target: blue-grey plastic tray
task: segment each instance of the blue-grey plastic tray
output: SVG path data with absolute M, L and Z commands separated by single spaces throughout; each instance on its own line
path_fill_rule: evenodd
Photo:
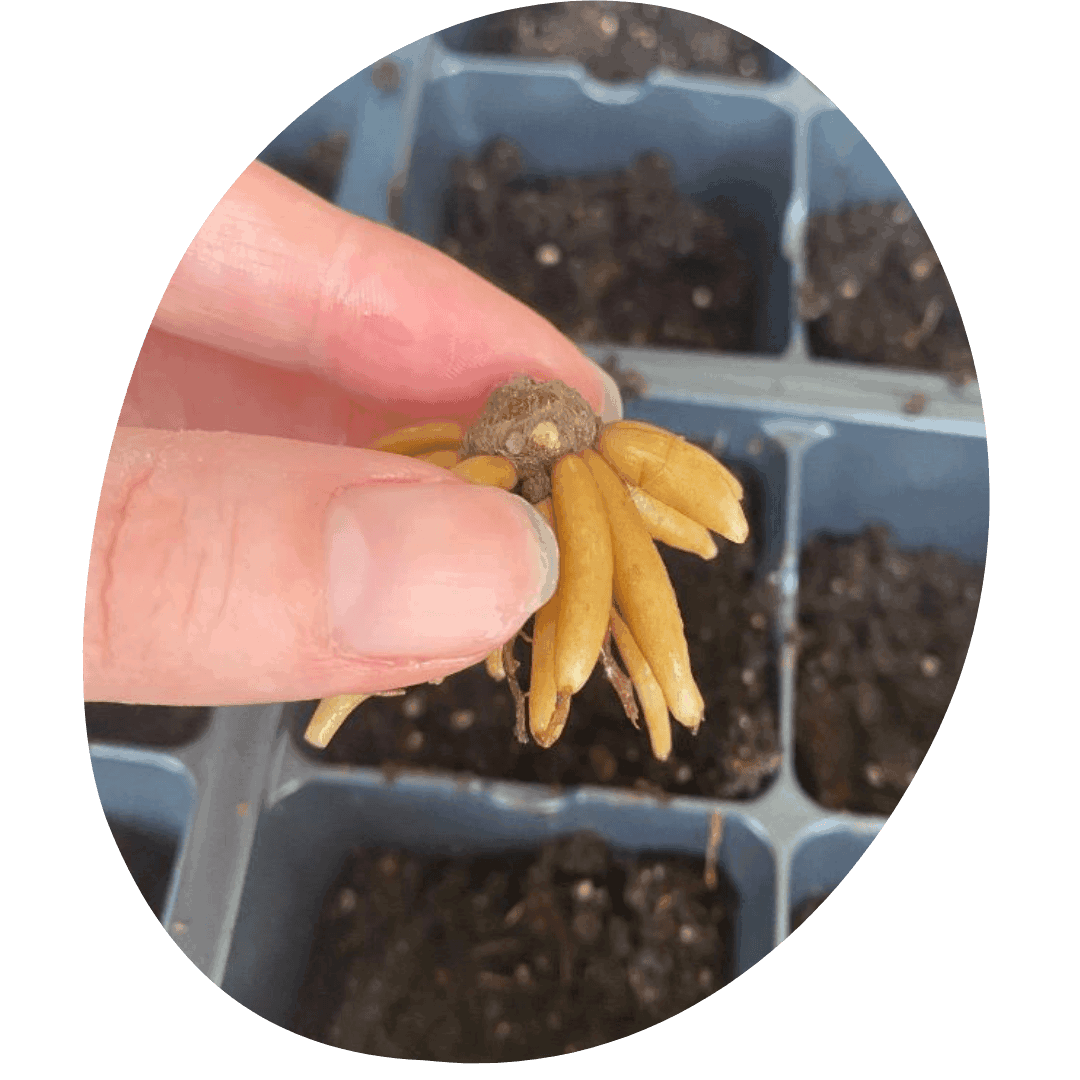
M 166 752 L 93 744 L 90 753 L 106 814 L 179 843 L 162 922 L 195 963 L 238 1000 L 272 1021 L 289 1021 L 322 898 L 352 847 L 389 844 L 421 852 L 469 852 L 527 847 L 580 828 L 593 829 L 620 849 L 704 854 L 713 812 L 724 821 L 718 863 L 738 892 L 736 973 L 744 972 L 788 933 L 792 908 L 835 887 L 878 833 L 883 817 L 828 811 L 809 799 L 794 775 L 795 646 L 800 550 L 816 532 L 855 532 L 871 522 L 886 522 L 904 547 L 935 546 L 977 563 L 984 560 L 988 525 L 987 451 L 977 384 L 959 388 L 935 374 L 815 360 L 794 299 L 805 272 L 804 231 L 808 214 L 902 194 L 886 167 L 840 112 L 808 81 L 777 58 L 764 84 L 657 71 L 638 84 L 599 83 L 575 63 L 468 56 L 449 48 L 461 30 L 392 53 L 396 79 L 361 71 L 299 118 L 261 156 L 273 164 L 340 132 L 350 139 L 336 194 L 339 205 L 437 243 L 454 156 L 475 154 L 498 135 L 518 143 L 530 171 L 545 175 L 589 174 L 625 168 L 644 151 L 659 150 L 671 160 L 677 187 L 703 202 L 723 196 L 764 285 L 755 319 L 754 353 L 731 354 L 601 346 L 584 348 L 598 359 L 611 353 L 646 377 L 649 391 L 626 412 L 702 439 L 759 474 L 765 494 L 764 568 L 781 596 L 775 628 L 782 765 L 763 795 L 741 802 L 682 796 L 661 800 L 632 791 L 584 786 L 558 794 L 538 785 L 404 771 L 389 779 L 379 769 L 327 766 L 297 748 L 289 731 L 299 705 L 216 709 L 208 729 L 195 743 Z M 921 413 L 904 411 L 914 394 L 925 399 Z

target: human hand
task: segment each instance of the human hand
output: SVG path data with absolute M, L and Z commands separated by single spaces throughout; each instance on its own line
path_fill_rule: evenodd
M 607 421 L 622 409 L 614 382 L 539 315 L 435 250 L 382 225 L 348 215 L 258 163 L 247 170 L 215 209 L 183 258 L 162 300 L 135 367 L 107 467 L 91 553 L 84 636 L 85 696 L 90 700 L 190 705 L 275 701 L 384 690 L 443 676 L 480 660 L 514 633 L 553 591 L 557 558 L 553 533 L 527 503 L 498 489 L 476 487 L 431 464 L 365 449 L 380 433 L 431 418 L 472 420 L 493 388 L 518 373 L 562 380 L 578 389 Z

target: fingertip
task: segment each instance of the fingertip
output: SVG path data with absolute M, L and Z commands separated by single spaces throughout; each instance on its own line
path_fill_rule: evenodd
M 599 366 L 594 364 L 601 381 L 603 394 L 600 415 L 601 420 L 606 424 L 613 423 L 623 419 L 624 413 L 621 393 L 612 375 Z

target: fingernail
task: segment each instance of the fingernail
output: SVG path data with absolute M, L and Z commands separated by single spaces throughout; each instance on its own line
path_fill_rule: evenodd
M 557 543 L 549 525 L 523 500 L 493 488 L 443 483 L 371 485 L 348 489 L 331 499 L 325 521 L 328 620 L 332 637 L 338 648 L 365 657 L 395 659 L 450 659 L 485 652 L 508 639 L 554 591 L 558 573 Z
M 532 611 L 539 609 L 553 596 L 557 588 L 559 572 L 559 553 L 556 535 L 545 519 L 526 500 L 516 496 L 511 496 L 521 504 L 536 535 L 541 571 L 541 582 Z
M 598 370 L 602 378 L 604 391 L 603 403 L 600 418 L 605 423 L 611 423 L 623 419 L 623 405 L 620 391 L 613 377 L 597 365 Z

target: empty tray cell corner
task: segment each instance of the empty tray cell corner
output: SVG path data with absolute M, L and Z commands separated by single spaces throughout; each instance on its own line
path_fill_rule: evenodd
M 792 857 L 791 871 L 788 881 L 788 901 L 792 921 L 791 932 L 795 931 L 803 923 L 828 899 L 863 856 L 880 831 L 880 823 L 867 821 L 849 825 L 835 825 L 819 828 L 800 843 Z
M 157 917 L 164 919 L 171 900 L 176 857 L 185 840 L 194 809 L 196 793 L 194 779 L 177 759 L 164 754 L 130 748 L 98 745 L 91 748 L 91 764 L 105 816 L 126 864 L 140 890 Z
M 790 870 L 790 891 L 791 933 L 827 898 L 867 849 L 879 831 L 878 825 L 856 829 L 838 825 L 817 828 L 799 844 L 793 855 Z
M 800 546 L 817 533 L 857 533 L 870 524 L 888 524 L 896 543 L 907 550 L 934 546 L 951 552 L 963 560 L 979 565 L 985 560 L 989 519 L 989 480 L 986 438 L 942 431 L 924 431 L 838 421 L 833 423 L 833 435 L 811 448 L 803 459 L 800 495 L 800 534 L 795 540 Z
M 828 213 L 836 213 L 850 207 L 870 203 L 902 200 L 904 196 L 899 184 L 869 143 L 841 111 L 833 109 L 820 114 L 811 121 L 809 131 L 809 212 L 811 216 Z

